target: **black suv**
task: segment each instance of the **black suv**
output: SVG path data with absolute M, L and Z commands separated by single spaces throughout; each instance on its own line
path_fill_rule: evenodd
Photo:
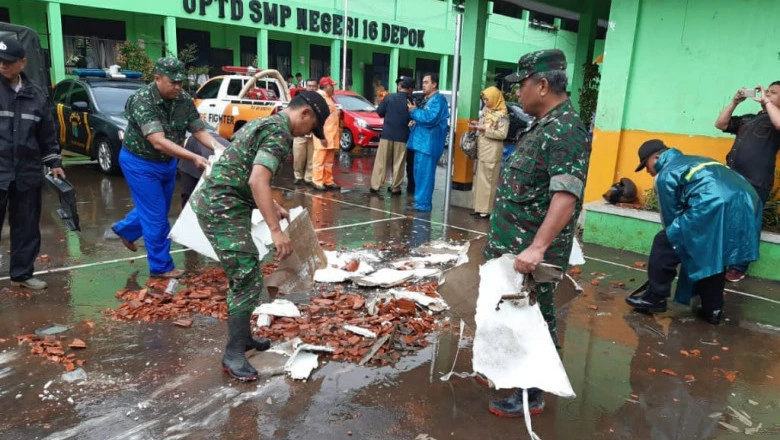
M 144 81 L 124 78 L 112 79 L 85 74 L 77 79 L 67 79 L 60 82 L 54 90 L 53 94 L 55 123 L 57 127 L 58 139 L 62 148 L 87 156 L 97 161 L 101 170 L 108 174 L 117 174 L 121 172 L 118 161 L 118 157 L 127 123 L 124 113 L 125 103 L 132 94 L 145 85 Z

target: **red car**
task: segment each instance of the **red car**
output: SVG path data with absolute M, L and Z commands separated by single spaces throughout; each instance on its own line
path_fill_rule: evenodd
M 340 142 L 340 147 L 342 151 L 350 151 L 357 145 L 364 147 L 376 147 L 378 146 L 383 126 L 383 118 L 376 113 L 376 107 L 370 102 L 360 95 L 352 91 L 340 90 L 335 90 L 335 100 L 342 110 L 343 126 Z

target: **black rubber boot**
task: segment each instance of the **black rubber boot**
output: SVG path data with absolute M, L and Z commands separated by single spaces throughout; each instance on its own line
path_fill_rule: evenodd
M 256 338 L 252 337 L 251 332 L 246 346 L 246 351 L 253 349 L 260 351 L 265 351 L 269 349 L 271 345 L 271 341 L 266 338 Z
M 666 299 L 656 297 L 646 292 L 643 295 L 629 296 L 625 298 L 626 303 L 634 308 L 637 312 L 653 314 L 654 313 L 664 313 L 667 309 L 667 303 Z
M 240 315 L 236 316 L 228 316 L 228 339 L 225 351 L 222 360 L 223 370 L 235 379 L 242 381 L 253 381 L 257 379 L 257 371 L 250 365 L 245 356 L 245 349 L 250 340 L 250 315 Z
M 520 418 L 524 417 L 523 399 L 523 389 L 517 388 L 512 395 L 506 399 L 489 402 L 489 412 L 500 417 L 511 418 Z M 537 388 L 530 388 L 528 392 L 529 413 L 533 415 L 542 414 L 545 404 L 541 390 Z
M 702 307 L 698 309 L 697 314 L 700 318 L 713 325 L 719 325 L 723 318 L 723 314 L 722 310 L 718 310 L 710 311 L 707 310 Z

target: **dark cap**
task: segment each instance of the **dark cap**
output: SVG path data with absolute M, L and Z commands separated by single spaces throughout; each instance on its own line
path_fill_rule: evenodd
M 565 55 L 560 49 L 549 49 L 532 52 L 526 54 L 519 58 L 517 72 L 508 75 L 503 79 L 507 82 L 514 83 L 522 81 L 535 73 L 559 70 L 565 70 L 567 66 Z
M 638 172 L 645 168 L 647 162 L 654 154 L 664 150 L 668 148 L 661 140 L 656 139 L 652 139 L 645 142 L 639 147 L 638 153 L 640 162 L 635 171 Z
M 296 98 L 301 97 L 309 106 L 313 111 L 317 119 L 318 123 L 316 127 L 311 131 L 318 139 L 324 139 L 323 124 L 324 126 L 325 121 L 330 115 L 330 111 L 327 103 L 320 93 L 316 92 L 303 90 L 296 93 Z
M 168 76 L 173 82 L 183 81 L 186 77 L 184 63 L 173 57 L 162 57 L 157 60 L 155 64 L 154 73 Z
M 7 38 L 7 37 L 0 40 L 0 59 L 7 61 L 14 62 L 19 60 L 25 58 L 26 55 L 25 50 L 21 43 L 17 40 L 13 38 Z
M 415 84 L 415 83 L 414 79 L 408 76 L 400 76 L 396 81 L 396 85 L 400 85 L 402 88 L 409 89 L 413 89 Z

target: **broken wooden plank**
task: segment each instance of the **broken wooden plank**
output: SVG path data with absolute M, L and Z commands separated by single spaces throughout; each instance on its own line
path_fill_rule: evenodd
M 363 358 L 359 361 L 358 365 L 361 366 L 363 365 L 372 359 L 383 345 L 390 339 L 391 335 L 385 335 L 374 343 L 369 352 L 365 354 Z

